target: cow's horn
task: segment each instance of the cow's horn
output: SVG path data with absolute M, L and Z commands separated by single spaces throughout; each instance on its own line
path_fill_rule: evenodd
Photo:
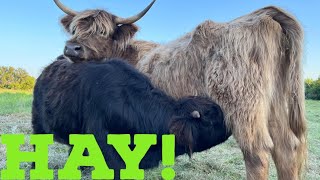
M 128 18 L 123 18 L 117 17 L 115 20 L 116 24 L 131 24 L 137 21 L 143 17 L 148 11 L 152 6 L 156 0 L 153 0 L 145 9 L 138 14 Z
M 58 0 L 54 0 L 55 4 L 64 12 L 69 15 L 74 16 L 78 15 L 77 14 L 77 12 L 69 8 L 64 5 Z
M 198 118 L 196 119 L 200 118 L 200 114 L 199 111 L 193 111 L 191 114 L 193 118 Z

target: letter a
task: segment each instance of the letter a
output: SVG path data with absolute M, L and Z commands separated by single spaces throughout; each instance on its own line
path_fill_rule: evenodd
M 70 145 L 74 145 L 71 153 L 67 161 L 63 170 L 59 170 L 58 175 L 60 179 L 81 179 L 81 173 L 78 169 L 79 166 L 93 166 L 96 168 L 92 172 L 92 179 L 114 179 L 114 171 L 109 169 L 106 163 L 103 155 L 95 139 L 94 135 L 70 135 Z M 86 148 L 90 154 L 87 157 L 82 155 Z

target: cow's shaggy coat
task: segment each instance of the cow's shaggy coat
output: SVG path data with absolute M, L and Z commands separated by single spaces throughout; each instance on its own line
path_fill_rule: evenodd
M 69 57 L 74 61 L 79 60 L 84 61 L 93 57 L 98 61 L 104 61 L 111 57 L 123 57 L 127 59 L 139 69 L 150 77 L 153 83 L 174 97 L 179 97 L 191 95 L 208 95 L 220 104 L 225 113 L 227 125 L 232 131 L 244 155 L 247 173 L 247 179 L 267 179 L 268 173 L 268 155 L 271 153 L 277 169 L 279 179 L 299 179 L 306 160 L 306 122 L 305 118 L 303 85 L 301 72 L 302 68 L 301 61 L 303 34 L 301 27 L 295 18 L 277 7 L 266 7 L 227 23 L 216 23 L 210 20 L 200 24 L 193 31 L 170 43 L 162 45 L 134 40 L 132 36 L 137 30 L 136 25 L 114 26 L 113 18 L 103 18 L 93 17 L 94 10 L 81 13 L 74 17 L 66 16 L 61 21 L 68 32 L 75 30 L 73 38 L 69 41 L 78 43 L 83 47 L 85 56 L 79 57 Z M 102 37 L 97 33 L 103 27 L 108 34 Z M 84 40 L 83 33 L 90 30 L 90 37 Z M 110 14 L 105 11 L 101 14 Z M 88 21 L 84 21 L 86 17 Z
M 185 97 L 177 101 L 152 85 L 148 78 L 124 62 L 113 60 L 102 64 L 98 63 L 81 63 L 75 64 L 65 60 L 57 60 L 45 69 L 37 80 L 34 92 L 34 98 L 32 112 L 32 126 L 35 134 L 49 133 L 54 135 L 55 140 L 68 145 L 70 134 L 94 134 L 97 141 L 106 159 L 107 164 L 114 169 L 125 168 L 123 161 L 117 154 L 113 147 L 107 144 L 106 138 L 107 134 L 158 134 L 157 145 L 152 147 L 139 165 L 143 169 L 156 167 L 161 159 L 161 135 L 171 133 L 176 135 L 176 156 L 186 153 L 199 152 L 210 148 L 227 140 L 230 134 L 225 125 L 223 113 L 219 106 L 208 98 L 202 97 Z

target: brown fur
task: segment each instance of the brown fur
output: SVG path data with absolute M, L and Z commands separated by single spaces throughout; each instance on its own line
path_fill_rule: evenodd
M 97 61 L 103 61 L 110 58 L 123 58 L 128 59 L 131 64 L 135 65 L 138 59 L 141 59 L 143 54 L 147 52 L 158 45 L 155 43 L 144 41 L 133 41 L 132 39 L 138 30 L 137 26 L 133 24 L 126 25 L 122 25 L 118 26 L 115 21 L 116 16 L 113 15 L 103 10 L 87 10 L 73 17 L 73 16 L 68 15 L 61 19 L 61 22 L 65 29 L 68 33 L 72 34 L 71 39 L 67 42 L 72 43 L 77 43 L 81 45 L 84 49 L 84 53 L 79 57 L 75 60 L 71 56 L 70 59 L 75 61 L 80 61 L 78 60 L 84 61 L 93 59 Z
M 173 96 L 178 97 L 193 95 L 208 95 L 218 103 L 225 112 L 227 125 L 232 131 L 244 155 L 247 172 L 247 179 L 267 179 L 268 173 L 268 157 L 270 152 L 278 170 L 278 178 L 291 180 L 300 179 L 306 158 L 306 122 L 304 112 L 304 96 L 301 72 L 302 68 L 301 61 L 303 34 L 301 27 L 294 18 L 279 8 L 273 7 L 267 7 L 227 23 L 216 23 L 212 21 L 207 21 L 197 26 L 195 30 L 174 41 L 161 46 L 153 43 L 135 41 L 131 39 L 135 31 L 131 28 L 129 36 L 122 32 L 118 34 L 120 42 L 105 41 L 107 36 L 101 36 L 104 42 L 96 40 L 89 44 L 81 39 L 84 30 L 76 30 L 73 39 L 80 37 L 79 42 L 91 49 L 98 48 L 97 54 L 101 53 L 99 61 L 112 57 L 119 57 L 126 58 L 140 70 L 149 76 L 154 84 Z M 94 27 L 102 23 L 114 30 L 105 30 L 108 34 L 108 40 L 120 27 L 109 26 L 112 18 L 106 18 L 95 25 L 90 25 L 89 32 L 99 29 Z M 77 17 L 70 25 L 65 27 L 71 29 L 81 22 Z M 91 33 L 93 39 L 99 39 L 96 33 Z M 96 57 L 85 56 L 85 60 Z

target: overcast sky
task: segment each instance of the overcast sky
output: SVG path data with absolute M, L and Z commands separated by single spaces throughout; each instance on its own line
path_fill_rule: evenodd
M 249 13 L 259 8 L 270 5 L 278 6 L 292 13 L 302 24 L 305 31 L 304 75 L 306 77 L 317 78 L 320 74 L 320 1 L 316 0 L 262 0 L 258 1 L 254 0 L 226 0 L 222 1 L 208 0 L 158 0 L 148 14 L 136 24 L 141 28 L 136 37 L 139 39 L 150 40 L 157 42 L 165 43 L 174 39 L 190 31 L 198 24 L 208 19 L 218 22 L 225 22 Z M 43 67 L 49 64 L 56 57 L 62 53 L 65 41 L 70 37 L 63 31 L 59 21 L 64 14 L 57 8 L 52 0 L 7 0 L 1 2 L 0 11 L 0 65 L 19 67 L 24 68 L 35 77 L 39 75 Z M 144 8 L 152 0 L 60 0 L 65 4 L 78 11 L 95 8 L 101 8 L 120 16 L 124 17 L 133 15 Z

